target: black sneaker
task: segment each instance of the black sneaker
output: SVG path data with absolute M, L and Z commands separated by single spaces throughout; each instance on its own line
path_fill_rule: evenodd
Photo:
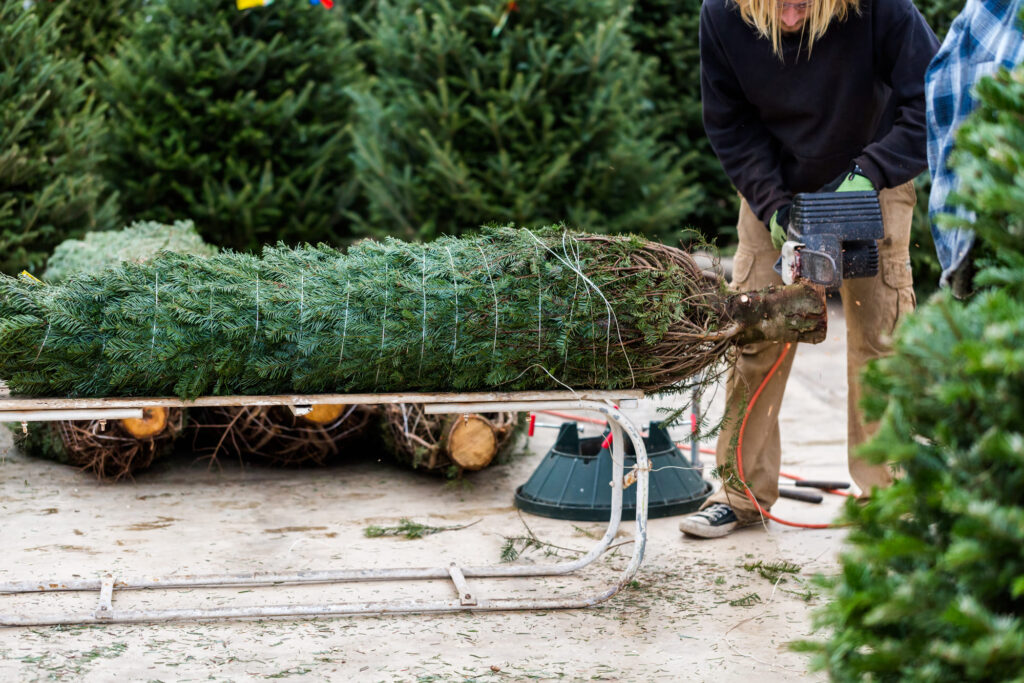
M 684 517 L 679 524 L 680 531 L 695 536 L 705 538 L 718 538 L 728 534 L 740 525 L 733 509 L 728 505 L 720 503 L 715 503 L 700 511 Z

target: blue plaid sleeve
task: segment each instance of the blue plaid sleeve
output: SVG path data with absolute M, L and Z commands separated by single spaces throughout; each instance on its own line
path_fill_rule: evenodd
M 943 269 L 943 282 L 959 266 L 970 250 L 974 235 L 967 229 L 944 230 L 936 225 L 936 216 L 946 213 L 972 219 L 965 211 L 948 203 L 949 194 L 956 188 L 956 176 L 948 165 L 957 128 L 974 109 L 973 89 L 976 82 L 985 76 L 996 73 L 1000 67 L 1013 68 L 1024 60 L 1024 35 L 1019 18 L 1024 0 L 967 0 L 964 9 L 955 20 L 926 73 L 927 131 L 927 152 L 932 182 L 929 209 L 937 254 Z

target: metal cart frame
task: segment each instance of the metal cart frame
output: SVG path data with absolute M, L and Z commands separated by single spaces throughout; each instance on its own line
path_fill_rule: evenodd
M 567 609 L 593 606 L 612 597 L 634 578 L 642 561 L 646 544 L 649 464 L 640 429 L 620 412 L 619 407 L 633 407 L 644 394 L 634 391 L 551 391 L 543 392 L 471 393 L 340 394 L 203 397 L 190 401 L 167 398 L 45 399 L 0 397 L 0 422 L 121 419 L 142 416 L 143 407 L 287 406 L 300 415 L 318 404 L 361 404 L 422 403 L 430 414 L 546 410 L 597 412 L 606 418 L 612 432 L 612 507 L 608 526 L 602 538 L 583 556 L 573 561 L 538 565 L 460 565 L 454 562 L 443 568 L 334 569 L 288 573 L 262 573 L 123 578 L 109 574 L 93 579 L 16 581 L 0 583 L 0 594 L 45 593 L 67 591 L 98 591 L 98 604 L 93 612 L 17 615 L 0 612 L 0 626 L 127 623 L 229 618 L 331 616 L 400 613 Z M 406 580 L 450 580 L 456 597 L 446 600 L 421 600 L 399 599 L 393 601 L 144 610 L 118 610 L 113 603 L 114 592 L 126 590 L 270 586 Z M 610 547 L 621 522 L 624 481 L 624 448 L 627 437 L 632 442 L 637 462 L 628 479 L 636 479 L 637 491 L 634 544 L 631 559 L 613 584 L 591 593 L 569 596 L 518 598 L 489 598 L 468 581 L 472 579 L 557 576 L 573 573 L 589 565 Z

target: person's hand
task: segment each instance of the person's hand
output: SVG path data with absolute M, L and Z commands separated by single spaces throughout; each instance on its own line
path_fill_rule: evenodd
M 785 242 L 788 228 L 790 208 L 789 203 L 776 211 L 770 219 L 769 228 L 771 234 L 771 238 L 774 248 L 780 250 Z
M 843 173 L 832 181 L 821 188 L 819 192 L 840 192 L 863 191 L 872 191 L 876 189 L 871 180 L 864 175 L 862 170 L 858 165 L 854 164 L 851 168 Z

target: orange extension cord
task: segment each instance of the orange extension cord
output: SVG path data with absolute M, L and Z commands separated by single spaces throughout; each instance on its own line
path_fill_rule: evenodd
M 762 507 L 745 482 L 742 464 L 742 448 L 745 429 L 750 415 L 757 400 L 785 358 L 792 346 L 792 342 L 786 342 L 779 356 L 751 398 L 746 408 L 737 439 L 737 473 L 744 488 L 744 493 L 762 516 L 784 525 L 801 528 L 818 529 L 836 528 L 842 525 L 832 524 L 819 524 L 792 522 L 773 515 Z M 556 417 L 599 424 L 607 424 L 602 420 L 571 415 L 553 411 L 539 411 Z M 780 472 L 781 477 L 799 481 L 803 478 L 788 473 Z M 830 490 L 828 492 L 838 495 L 849 496 L 854 495 L 844 491 Z M 708 449 L 700 449 L 702 453 L 713 454 L 716 452 Z M 602 447 L 606 447 L 610 440 L 610 433 Z
M 736 464 L 737 471 L 740 481 L 743 485 L 745 494 L 762 516 L 787 526 L 814 529 L 823 529 L 836 528 L 840 525 L 832 524 L 816 524 L 793 522 L 777 517 L 763 509 L 745 482 L 745 478 L 742 463 L 742 451 L 743 439 L 747 422 L 754 406 L 758 398 L 790 350 L 792 343 L 786 342 L 779 356 L 761 383 L 748 404 L 740 428 L 737 441 Z

